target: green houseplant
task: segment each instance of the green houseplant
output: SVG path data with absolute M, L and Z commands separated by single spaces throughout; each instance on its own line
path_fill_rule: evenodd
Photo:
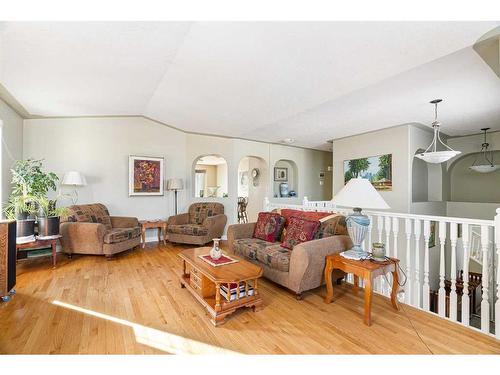
M 67 214 L 68 210 L 66 207 L 56 207 L 56 200 L 50 200 L 45 197 L 37 197 L 38 209 L 38 214 L 37 218 L 38 224 L 38 232 L 39 236 L 44 236 L 44 237 L 57 235 L 59 234 L 60 216 Z

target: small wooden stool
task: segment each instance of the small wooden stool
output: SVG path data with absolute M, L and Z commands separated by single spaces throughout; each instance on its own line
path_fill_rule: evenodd
M 359 289 L 359 278 L 364 279 L 365 310 L 364 319 L 364 323 L 369 326 L 371 325 L 371 309 L 373 292 L 372 287 L 373 281 L 377 276 L 381 276 L 391 272 L 393 276 L 393 282 L 391 294 L 391 299 L 392 305 L 397 311 L 399 308 L 397 299 L 398 283 L 398 274 L 397 269 L 398 259 L 392 258 L 385 262 L 376 262 L 368 260 L 353 260 L 347 259 L 337 254 L 326 256 L 325 278 L 327 289 L 327 294 L 324 300 L 325 303 L 331 303 L 333 299 L 332 270 L 338 269 L 346 273 L 352 273 L 354 277 L 353 293 L 357 293 Z

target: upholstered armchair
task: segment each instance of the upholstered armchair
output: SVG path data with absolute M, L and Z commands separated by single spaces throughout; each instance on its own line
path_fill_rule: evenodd
M 61 217 L 60 232 L 62 236 L 61 243 L 63 251 L 71 257 L 72 253 L 85 254 L 104 255 L 109 259 L 115 254 L 135 247 L 140 244 L 140 240 L 141 230 L 137 218 L 133 217 L 126 217 L 110 216 L 107 208 L 102 204 L 88 204 L 86 205 L 75 205 L 68 207 L 69 212 L 66 216 Z
M 214 202 L 208 202 L 206 203 L 194 203 L 190 205 L 188 213 L 172 216 L 169 218 L 167 227 L 168 239 L 171 242 L 198 245 L 203 245 L 208 243 L 214 238 L 220 238 L 223 234 L 227 219 L 224 213 L 224 205 Z

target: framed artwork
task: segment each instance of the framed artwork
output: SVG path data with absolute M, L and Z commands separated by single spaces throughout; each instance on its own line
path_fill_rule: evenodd
M 344 179 L 345 185 L 352 178 L 361 178 L 368 179 L 377 190 L 386 191 L 392 191 L 392 154 L 382 155 L 350 160 L 344 160 Z
M 129 155 L 129 196 L 160 196 L 164 194 L 164 188 L 163 184 L 164 176 L 164 157 L 151 157 L 137 156 Z
M 274 170 L 274 181 L 288 181 L 288 168 L 279 167 L 275 167 Z

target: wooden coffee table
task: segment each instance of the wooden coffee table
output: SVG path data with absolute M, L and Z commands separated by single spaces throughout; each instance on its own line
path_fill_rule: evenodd
M 263 271 L 262 268 L 247 261 L 233 255 L 227 255 L 239 262 L 214 267 L 198 257 L 200 255 L 205 255 L 209 253 L 211 247 L 202 247 L 198 248 L 185 250 L 178 254 L 183 261 L 183 273 L 180 277 L 181 287 L 185 287 L 195 298 L 198 302 L 202 304 L 210 315 L 212 323 L 217 326 L 223 323 L 226 317 L 238 309 L 244 307 L 252 307 L 254 311 L 258 311 L 262 306 L 262 300 L 258 291 L 258 280 L 262 275 Z M 243 283 L 245 291 L 253 287 L 253 295 L 240 296 L 236 292 L 236 298 L 229 302 L 221 293 L 221 286 L 225 286 L 228 290 L 233 282 L 239 285 Z
M 325 278 L 327 289 L 327 295 L 324 300 L 325 303 L 331 303 L 333 299 L 332 270 L 338 269 L 347 273 L 352 273 L 354 277 L 353 291 L 357 294 L 359 287 L 359 278 L 364 279 L 364 294 L 365 298 L 364 305 L 365 310 L 364 317 L 364 323 L 369 326 L 371 325 L 371 309 L 373 292 L 372 287 L 373 281 L 377 276 L 381 276 L 391 272 L 393 276 L 393 284 L 391 294 L 391 302 L 393 307 L 397 310 L 399 310 L 397 298 L 398 282 L 398 278 L 397 265 L 400 260 L 390 257 L 390 261 L 382 262 L 375 262 L 368 260 L 353 260 L 347 259 L 337 254 L 326 256 Z

